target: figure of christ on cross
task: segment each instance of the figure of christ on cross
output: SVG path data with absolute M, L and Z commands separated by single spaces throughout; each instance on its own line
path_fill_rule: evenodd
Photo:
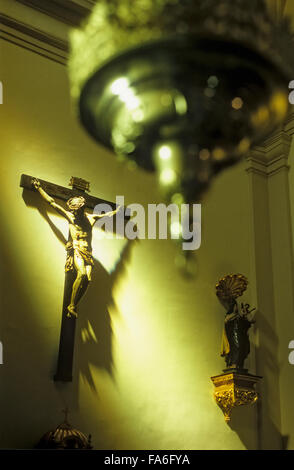
M 87 289 L 88 285 L 91 280 L 91 274 L 94 263 L 92 253 L 92 229 L 98 218 L 110 217 L 116 214 L 120 210 L 120 205 L 116 210 L 101 214 L 90 214 L 85 211 L 86 199 L 82 196 L 75 196 L 69 199 L 66 204 L 69 210 L 65 210 L 63 207 L 56 203 L 54 199 L 46 193 L 37 179 L 32 179 L 32 186 L 38 191 L 44 200 L 60 214 L 68 220 L 69 224 L 69 242 L 66 244 L 67 256 L 65 267 L 65 271 L 76 270 L 76 277 L 72 287 L 70 304 L 67 307 L 67 317 L 77 317 L 77 306 Z

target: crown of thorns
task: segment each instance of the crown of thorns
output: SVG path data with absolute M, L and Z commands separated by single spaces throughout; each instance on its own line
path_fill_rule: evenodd
M 67 204 L 68 208 L 72 210 L 76 210 L 84 206 L 86 201 L 84 197 L 80 196 L 76 196 L 69 199 L 66 204 Z

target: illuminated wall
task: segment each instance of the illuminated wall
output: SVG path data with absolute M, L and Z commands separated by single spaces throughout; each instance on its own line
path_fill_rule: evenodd
M 4 86 L 4 103 L 1 107 L 1 238 L 1 335 L 4 352 L 4 364 L 0 366 L 1 400 L 0 448 L 31 448 L 44 433 L 62 421 L 61 410 L 67 405 L 71 410 L 70 421 L 85 433 L 91 433 L 94 447 L 100 449 L 251 449 L 259 447 L 262 433 L 267 436 L 264 445 L 278 448 L 281 444 L 279 425 L 280 414 L 279 391 L 274 402 L 266 406 L 267 413 L 276 417 L 275 425 L 265 430 L 255 407 L 237 410 L 230 426 L 225 424 L 223 415 L 212 399 L 213 387 L 209 377 L 221 373 L 224 363 L 219 354 L 224 312 L 215 295 L 214 284 L 222 275 L 232 272 L 240 272 L 253 279 L 255 270 L 253 255 L 254 243 L 250 186 L 244 163 L 220 176 L 215 182 L 202 207 L 202 245 L 197 253 L 198 273 L 194 281 L 186 281 L 174 267 L 175 248 L 171 241 L 155 240 L 132 242 L 107 239 L 103 233 L 97 231 L 94 238 L 95 270 L 93 283 L 81 306 L 78 320 L 74 378 L 73 383 L 63 384 L 53 382 L 58 348 L 64 277 L 66 223 L 43 204 L 37 195 L 19 188 L 20 174 L 25 173 L 66 186 L 72 174 L 91 181 L 91 194 L 113 201 L 117 195 L 124 195 L 127 204 L 134 202 L 144 204 L 161 202 L 154 177 L 121 165 L 112 154 L 94 143 L 79 126 L 70 105 L 66 67 L 2 40 L 1 76 Z M 255 356 L 259 354 L 257 326 L 251 340 L 257 345 L 248 364 L 252 373 L 265 374 L 268 369 L 255 370 Z M 256 300 L 256 282 L 252 280 L 246 298 L 250 303 Z M 269 347 L 275 344 L 276 338 L 275 334 L 268 338 Z

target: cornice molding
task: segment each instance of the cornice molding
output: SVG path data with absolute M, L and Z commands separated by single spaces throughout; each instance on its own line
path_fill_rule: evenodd
M 264 153 L 265 158 L 267 162 L 271 161 L 282 155 L 288 155 L 290 148 L 292 138 L 284 129 L 276 132 L 267 139 L 263 143 L 262 147 L 256 147 L 256 149 L 261 149 Z M 254 148 L 253 151 L 254 153 Z
M 84 18 L 86 18 L 95 3 L 95 0 L 41 0 L 16 0 L 17 2 L 54 18 L 61 22 L 71 26 L 78 26 Z
M 277 173 L 283 169 L 287 170 L 289 169 L 288 160 L 291 144 L 294 133 L 294 111 L 291 107 L 289 113 L 283 126 L 262 143 L 264 144 L 255 147 L 250 151 L 246 159 L 247 163 L 246 171 L 250 173 L 251 172 L 267 177 Z
M 248 156 L 246 159 L 246 172 L 250 174 L 251 173 L 257 174 L 266 178 L 267 178 L 268 174 L 267 173 L 267 164 L 261 159 L 263 158 L 257 158 L 253 156 Z
M 86 18 L 96 1 L 94 0 L 12 0 L 11 3 L 6 2 L 3 12 L 0 16 L 0 38 L 63 65 L 67 63 L 69 48 L 69 43 L 66 38 L 69 27 L 75 27 L 80 24 L 82 20 Z M 51 21 L 48 31 L 43 28 L 45 16 Z M 29 20 L 33 12 L 34 14 L 34 21 Z M 21 12 L 24 12 L 23 19 Z M 60 32 L 63 31 L 62 38 Z M 54 24 L 58 26 L 57 29 Z
M 288 119 L 282 130 L 281 129 L 265 140 L 262 146 L 257 146 L 252 149 L 246 158 L 247 164 L 246 170 L 248 173 L 252 172 L 267 177 L 272 176 L 283 169 L 288 171 L 289 167 L 288 160 L 294 128 L 293 115 L 288 117 Z
M 292 105 L 287 119 L 286 120 L 284 127 L 285 132 L 290 136 L 293 136 L 294 134 L 294 105 Z
M 67 61 L 69 48 L 68 42 L 60 39 L 32 26 L 22 22 L 7 15 L 1 14 L 0 17 L 0 38 L 31 51 L 65 66 Z
M 255 156 L 251 156 L 247 157 L 246 161 L 247 165 L 246 170 L 249 173 L 253 173 L 267 178 L 274 175 L 278 173 L 282 170 L 289 171 L 288 157 L 283 155 L 280 156 L 274 159 L 269 162 L 265 162 L 264 160 L 260 159 L 258 154 L 256 152 Z

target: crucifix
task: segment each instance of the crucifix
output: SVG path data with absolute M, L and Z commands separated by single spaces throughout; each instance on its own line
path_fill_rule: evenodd
M 69 424 L 68 419 L 69 412 L 69 408 L 68 407 L 64 407 L 66 408 L 62 410 L 62 413 L 64 413 L 64 423 Z
M 20 184 L 23 188 L 36 191 L 48 204 L 69 222 L 69 237 L 66 246 L 67 256 L 65 266 L 65 279 L 61 329 L 57 370 L 53 380 L 67 382 L 72 381 L 72 371 L 74 351 L 75 332 L 77 316 L 77 305 L 85 294 L 90 281 L 93 264 L 92 247 L 92 230 L 97 220 L 106 217 L 113 217 L 121 208 L 110 202 L 90 195 L 85 191 L 89 191 L 89 183 L 81 178 L 72 177 L 70 181 L 70 189 L 26 175 L 22 175 Z M 114 210 L 99 214 L 88 213 L 86 209 L 93 209 L 99 204 L 106 204 Z M 66 209 L 56 202 L 54 198 L 66 200 Z M 124 212 L 125 219 L 129 219 L 129 215 Z

